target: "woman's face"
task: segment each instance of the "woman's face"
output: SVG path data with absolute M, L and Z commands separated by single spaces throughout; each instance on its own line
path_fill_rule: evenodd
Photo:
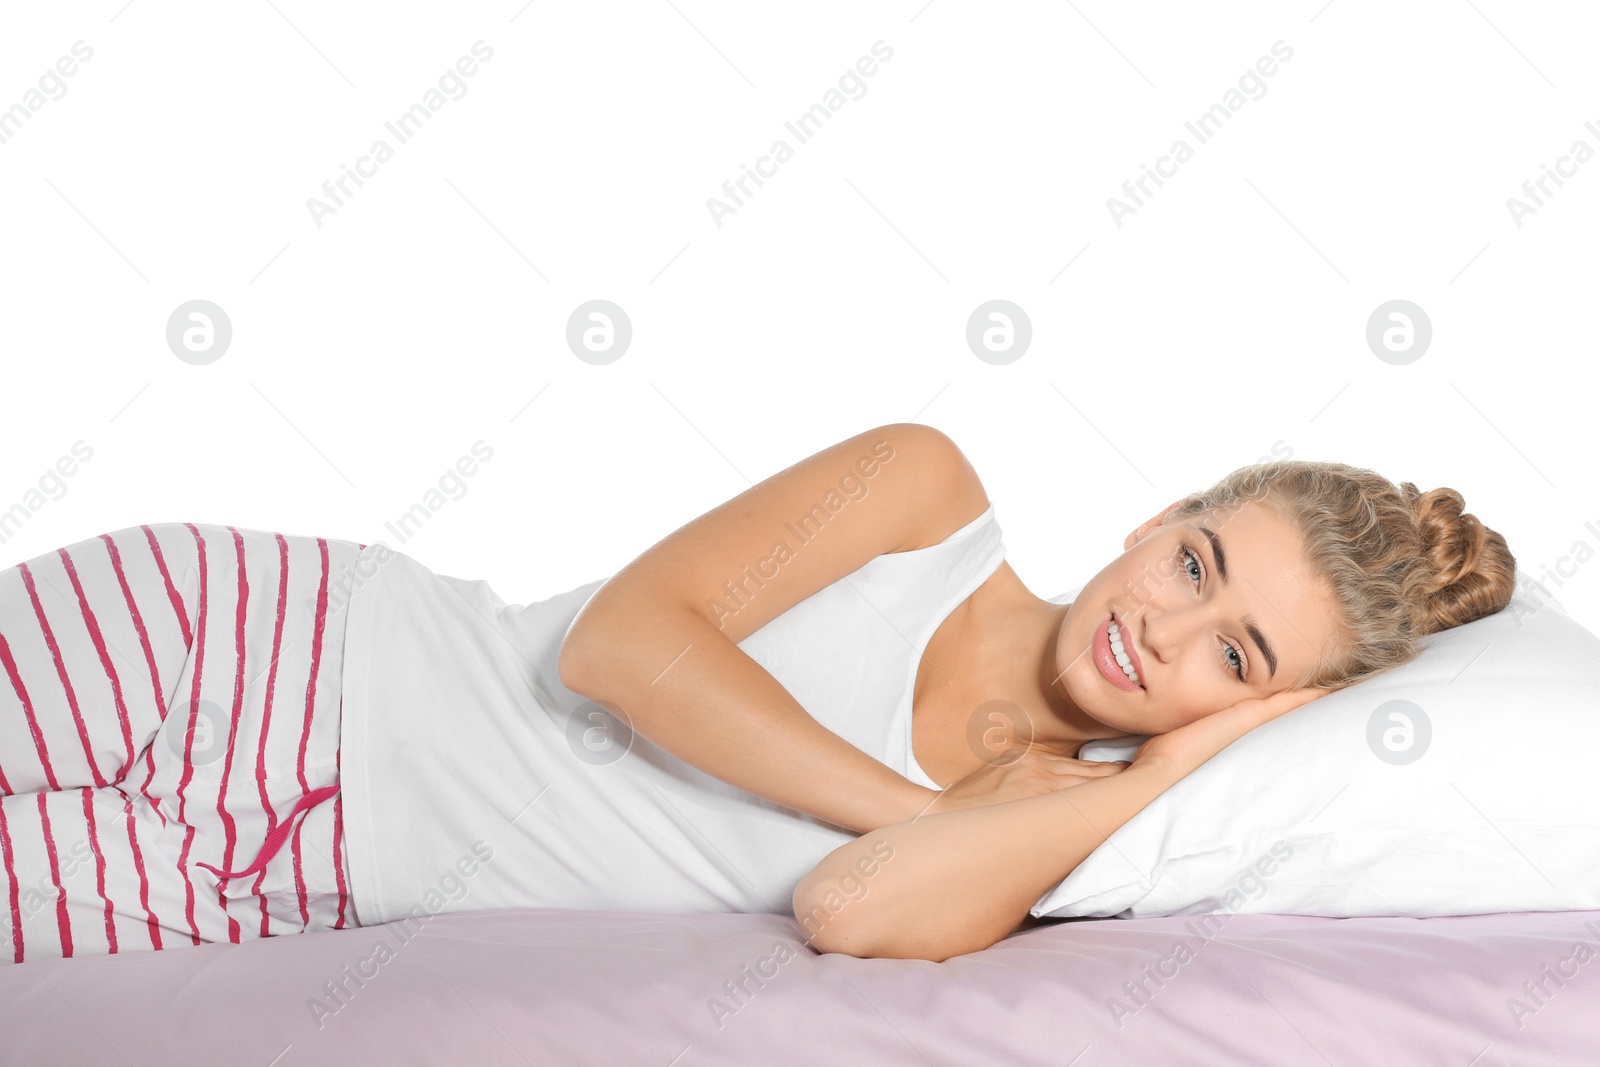
M 1162 734 L 1246 699 L 1296 687 L 1334 647 L 1333 602 L 1325 584 L 1303 562 L 1297 533 L 1268 508 L 1252 501 L 1227 515 L 1196 515 L 1160 524 L 1175 502 L 1127 536 L 1124 553 L 1099 572 L 1079 593 L 1062 622 L 1056 649 L 1057 689 L 1088 717 L 1123 734 Z M 1120 641 L 1138 677 L 1137 685 L 1125 675 L 1111 653 L 1106 625 L 1113 612 L 1120 628 Z

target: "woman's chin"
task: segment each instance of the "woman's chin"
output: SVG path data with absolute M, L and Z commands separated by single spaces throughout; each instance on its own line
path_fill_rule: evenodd
M 1132 732 L 1130 727 L 1121 721 L 1124 717 L 1120 709 L 1113 707 L 1106 707 L 1104 697 L 1096 700 L 1074 700 L 1076 706 L 1090 728 L 1099 727 L 1105 730 L 1121 732 Z
M 1131 710 L 1111 703 L 1103 698 L 1080 705 L 1086 716 L 1102 727 L 1118 736 L 1146 736 L 1160 732 L 1149 725 L 1151 720 L 1159 717 L 1156 710 L 1146 707 Z

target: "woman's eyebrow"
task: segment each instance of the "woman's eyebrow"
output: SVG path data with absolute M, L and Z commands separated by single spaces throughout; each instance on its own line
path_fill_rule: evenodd
M 1269 665 L 1269 679 L 1275 676 L 1278 661 L 1275 649 L 1256 623 L 1253 616 L 1245 615 L 1241 621 L 1248 634 L 1266 659 Z M 1217 574 L 1226 588 L 1228 580 L 1225 551 L 1217 534 L 1204 525 L 1198 525 L 1198 529 L 1206 538 L 1211 548 Z
M 1201 525 L 1197 528 L 1203 533 L 1210 543 L 1215 563 L 1215 569 L 1225 587 L 1228 581 L 1225 552 L 1218 536 L 1206 526 Z

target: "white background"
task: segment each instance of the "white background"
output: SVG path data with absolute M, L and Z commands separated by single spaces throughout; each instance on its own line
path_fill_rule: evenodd
M 1472 511 L 1505 535 L 1530 578 L 1600 540 L 1593 455 L 1595 245 L 1600 159 L 1585 164 L 1517 227 L 1506 202 L 1583 139 L 1600 150 L 1600 77 L 1592 60 L 1600 16 L 1590 5 L 1471 0 L 1395 5 L 1346 0 L 1228 6 L 956 3 L 750 5 L 702 0 L 338 6 L 279 0 L 224 5 L 115 0 L 81 5 L 9 5 L 0 16 L 0 109 L 18 104 L 80 39 L 94 54 L 1 145 L 0 508 L 43 502 L 0 547 L 0 565 L 142 521 L 210 522 L 391 544 L 444 574 L 487 579 L 511 603 L 539 599 L 611 573 L 677 526 L 818 449 L 880 423 L 920 420 L 953 436 L 987 483 L 1016 572 L 1042 597 L 1079 586 L 1119 552 L 1126 532 L 1167 503 L 1273 451 L 1371 466 L 1394 479 L 1459 488 Z M 190 299 L 215 301 L 232 320 L 232 346 L 211 365 L 182 363 L 166 345 L 167 318 Z M 1032 346 L 1011 364 L 987 364 L 966 347 L 967 317 L 989 299 L 1013 300 L 1032 320 Z M 1386 364 L 1365 343 L 1368 316 L 1391 298 L 1417 302 L 1432 320 L 1432 345 L 1409 365 Z M 568 316 L 596 297 L 625 308 L 635 336 L 620 360 L 596 367 L 567 349 Z M 494 53 L 405 145 L 385 130 L 481 39 Z M 385 531 L 481 439 L 494 456 L 408 541 Z M 893 53 L 804 145 L 783 126 L 817 103 L 881 40 Z M 1282 40 L 1292 54 L 1205 144 L 1186 131 Z M 1119 228 L 1106 203 L 1182 137 L 1195 154 Z M 706 203 L 782 137 L 795 155 L 718 227 Z M 395 154 L 318 227 L 306 203 L 382 137 Z M 1556 596 L 1580 622 L 1600 631 L 1600 565 L 1568 563 Z M 80 438 L 94 456 L 53 492 L 27 495 Z

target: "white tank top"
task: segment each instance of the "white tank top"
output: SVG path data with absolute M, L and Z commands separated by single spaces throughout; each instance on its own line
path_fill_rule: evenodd
M 408 556 L 374 543 L 356 559 L 357 585 L 349 602 L 343 669 L 341 780 L 345 837 L 357 916 L 363 925 L 440 912 L 524 907 L 661 912 L 789 912 L 793 887 L 822 857 L 857 834 L 720 781 L 665 751 L 559 682 L 556 656 L 570 623 L 603 579 L 528 605 L 507 605 L 486 583 L 438 575 Z M 879 556 L 785 612 L 739 643 L 821 724 L 916 783 L 939 789 L 916 762 L 912 748 L 912 691 L 922 652 L 939 624 L 999 567 L 1006 552 L 992 506 L 937 546 Z

